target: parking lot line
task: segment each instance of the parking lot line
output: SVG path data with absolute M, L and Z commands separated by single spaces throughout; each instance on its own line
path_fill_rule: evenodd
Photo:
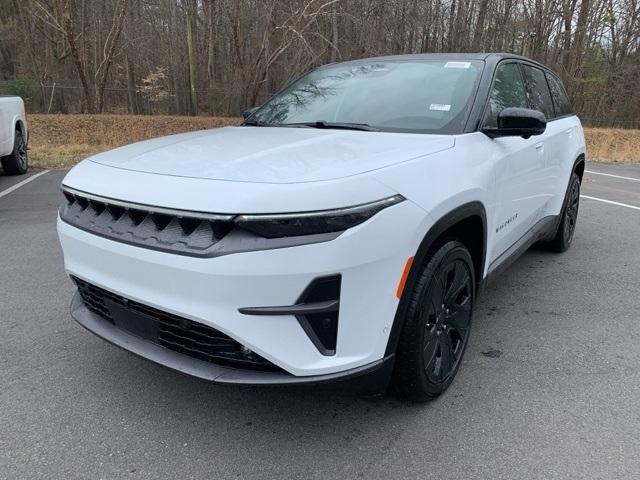
M 640 207 L 627 204 L 609 200 L 599 198 L 585 195 L 580 195 L 580 198 L 584 198 L 601 202 L 615 205 L 629 208 L 637 210 L 640 210 Z
M 605 176 L 611 177 L 628 180 L 640 182 L 640 179 L 631 177 L 621 176 L 617 175 L 598 172 L 593 171 L 589 170 L 585 170 L 585 174 L 586 173 Z
M 0 192 L 0 198 L 7 195 L 12 192 L 16 190 L 22 186 L 49 172 L 49 170 L 45 170 L 43 171 L 31 176 L 24 180 Z

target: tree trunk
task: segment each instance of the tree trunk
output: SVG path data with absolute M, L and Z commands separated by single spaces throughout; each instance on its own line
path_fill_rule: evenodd
M 332 4 L 331 21 L 332 40 L 330 60 L 331 63 L 336 62 L 339 53 L 338 40 L 339 40 L 338 33 L 338 27 L 337 10 L 336 3 Z
M 169 5 L 169 65 L 171 81 L 173 91 L 174 109 L 175 109 L 174 113 L 179 114 L 185 113 L 184 112 L 178 75 L 179 69 L 177 59 L 177 51 L 178 47 L 176 18 L 177 14 L 177 6 L 175 0 L 166 0 Z
M 128 113 L 136 115 L 140 114 L 138 106 L 136 89 L 135 80 L 135 67 L 132 61 L 131 56 L 127 52 L 126 68 L 127 66 L 127 87 L 128 109 Z
M 71 58 L 82 86 L 83 98 L 82 96 L 81 107 L 82 112 L 94 113 L 95 109 L 91 98 L 89 85 L 86 74 L 75 39 L 76 37 L 73 18 L 72 20 L 70 9 L 70 4 L 67 3 L 63 18 L 63 27 L 66 40 L 69 45 Z
M 208 9 L 207 22 L 208 30 L 207 65 L 208 87 L 211 89 L 215 88 L 215 41 L 214 18 L 214 0 L 208 0 Z
M 574 77 L 578 71 L 579 67 L 582 63 L 582 56 L 584 48 L 586 33 L 590 7 L 590 0 L 582 0 L 576 26 L 574 42 L 574 58 L 573 58 L 569 74 Z
M 128 20 L 126 27 L 126 34 L 128 31 L 126 50 L 126 67 L 127 87 L 128 113 L 136 115 L 140 114 L 136 89 L 136 80 L 135 63 L 134 58 L 136 53 L 131 40 L 132 40 L 134 29 L 133 27 L 137 21 L 136 17 L 137 13 L 134 4 L 129 10 Z
M 120 35 L 122 31 L 127 10 L 129 0 L 120 0 L 114 13 L 112 24 L 106 39 L 103 52 L 103 58 L 95 73 L 96 83 L 96 109 L 97 113 L 102 113 L 104 106 L 104 94 L 107 78 L 113 59 Z
M 477 49 L 481 49 L 483 35 L 484 31 L 484 27 L 486 12 L 488 5 L 488 0 L 481 0 L 479 7 L 479 11 L 474 30 L 474 33 L 472 41 L 472 46 Z
M 196 5 L 190 1 L 187 6 L 186 18 L 187 22 L 186 29 L 186 35 L 188 54 L 189 81 L 190 101 L 190 113 L 193 115 L 197 115 L 197 104 L 196 81 L 196 69 L 195 60 L 193 27 Z
M 455 23 L 456 5 L 456 0 L 452 0 L 451 3 L 449 18 L 448 27 L 448 51 L 455 51 L 456 45 L 456 27 Z

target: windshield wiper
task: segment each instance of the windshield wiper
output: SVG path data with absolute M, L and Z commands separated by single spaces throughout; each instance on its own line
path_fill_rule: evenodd
M 351 123 L 333 122 L 329 122 L 322 120 L 312 122 L 303 122 L 297 123 L 279 124 L 279 126 L 298 126 L 315 128 L 324 129 L 343 129 L 348 130 L 371 131 L 379 131 L 379 130 L 367 124 L 361 123 Z
M 359 123 L 328 122 L 323 120 L 311 122 L 285 123 L 271 123 L 254 120 L 243 121 L 242 126 L 274 127 L 288 127 L 307 128 L 330 129 L 359 130 L 357 131 L 380 131 L 377 129 L 367 124 Z
M 268 124 L 268 123 L 255 120 L 246 120 L 241 123 L 241 126 L 257 126 L 261 127 L 268 126 L 275 126 Z

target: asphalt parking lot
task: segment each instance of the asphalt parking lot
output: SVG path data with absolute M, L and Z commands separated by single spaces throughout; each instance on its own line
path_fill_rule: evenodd
M 54 226 L 62 171 L 49 171 L 14 189 L 25 177 L 0 177 L 0 467 L 0 479 L 146 478 L 272 478 L 595 479 L 638 478 L 640 468 L 640 166 L 590 165 L 583 183 L 580 219 L 572 248 L 562 256 L 533 249 L 524 255 L 485 292 L 476 311 L 472 336 L 459 376 L 445 395 L 429 405 L 414 405 L 391 397 L 364 399 L 337 392 L 219 387 L 186 377 L 135 357 L 92 336 L 71 320 L 67 309 L 74 288 L 65 275 Z

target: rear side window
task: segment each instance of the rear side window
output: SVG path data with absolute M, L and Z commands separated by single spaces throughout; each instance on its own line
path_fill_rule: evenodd
M 550 88 L 555 110 L 555 116 L 558 117 L 574 114 L 573 109 L 565 90 L 559 79 L 552 74 L 546 73 L 546 77 Z
M 541 69 L 527 65 L 522 65 L 527 86 L 527 94 L 531 108 L 541 111 L 545 115 L 548 120 L 555 118 L 555 114 L 550 92 L 544 73 Z
M 515 63 L 506 63 L 498 66 L 489 99 L 489 108 L 485 118 L 485 126 L 493 128 L 497 128 L 497 116 L 504 108 L 513 107 L 527 108 L 528 106 L 525 88 L 519 66 Z

